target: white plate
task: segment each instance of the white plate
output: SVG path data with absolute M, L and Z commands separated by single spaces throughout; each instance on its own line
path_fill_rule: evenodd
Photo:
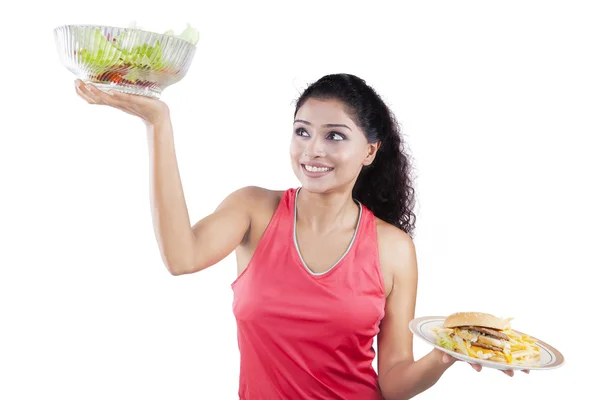
M 409 328 L 413 334 L 435 347 L 445 352 L 458 359 L 471 363 L 475 363 L 487 367 L 503 370 L 544 370 L 557 368 L 563 365 L 564 361 L 564 357 L 558 350 L 536 338 L 535 344 L 540 347 L 540 358 L 539 362 L 533 365 L 511 365 L 493 361 L 474 358 L 454 351 L 443 348 L 435 343 L 435 335 L 430 328 L 441 327 L 446 317 L 434 316 L 416 318 L 410 322 Z M 523 333 L 513 330 L 515 332 L 522 335 Z

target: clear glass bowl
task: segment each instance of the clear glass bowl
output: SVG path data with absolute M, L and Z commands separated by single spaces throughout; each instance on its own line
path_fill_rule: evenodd
M 165 88 L 179 81 L 186 75 L 194 56 L 196 48 L 193 44 L 180 38 L 136 29 L 89 25 L 67 25 L 54 28 L 54 38 L 61 63 L 82 81 L 92 83 L 103 91 L 112 89 L 127 93 L 159 98 Z

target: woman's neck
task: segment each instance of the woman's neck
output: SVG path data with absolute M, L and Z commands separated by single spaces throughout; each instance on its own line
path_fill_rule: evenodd
M 334 230 L 352 228 L 356 225 L 359 211 L 358 205 L 352 198 L 351 193 L 343 192 L 337 192 L 322 194 L 316 193 L 312 193 L 303 188 L 299 192 L 296 200 L 297 222 L 310 230 L 321 234 L 325 234 Z

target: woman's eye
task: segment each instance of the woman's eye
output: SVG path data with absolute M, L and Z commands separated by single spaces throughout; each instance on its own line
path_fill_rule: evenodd
M 303 128 L 299 128 L 297 129 L 296 130 L 296 135 L 305 137 L 309 136 L 307 131 Z
M 329 138 L 336 141 L 340 141 L 345 139 L 345 136 L 339 133 L 335 132 L 331 132 L 328 136 L 329 136 Z

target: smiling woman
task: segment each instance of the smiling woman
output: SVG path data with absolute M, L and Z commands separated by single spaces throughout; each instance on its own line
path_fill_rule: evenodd
M 254 213 L 247 242 L 238 248 L 239 276 L 232 286 L 234 293 L 234 312 L 238 325 L 238 340 L 241 353 L 240 397 L 244 399 L 277 397 L 300 399 L 381 399 L 385 394 L 372 364 L 374 359 L 374 338 L 379 334 L 379 345 L 384 351 L 379 358 L 379 371 L 387 371 L 398 363 L 412 360 L 412 345 L 408 322 L 413 318 L 416 289 L 416 260 L 410 236 L 414 228 L 413 193 L 409 164 L 395 119 L 380 97 L 365 81 L 353 75 L 338 74 L 325 76 L 308 87 L 297 101 L 290 145 L 290 160 L 301 187 L 280 192 L 253 190 L 254 196 L 266 199 L 253 204 Z M 409 385 L 403 385 L 403 392 L 415 392 Z
M 292 165 L 303 186 L 309 185 L 324 191 L 342 183 L 354 183 L 353 196 L 374 212 L 376 216 L 412 235 L 416 218 L 413 212 L 414 196 L 409 158 L 394 115 L 381 98 L 364 80 L 350 74 L 327 75 L 309 86 L 297 101 L 295 115 L 295 125 L 291 148 Z M 323 177 L 328 170 L 318 170 L 313 167 L 328 168 L 333 173 L 335 166 L 324 164 L 325 159 L 338 165 L 338 170 L 326 180 L 308 181 L 298 172 L 303 171 L 305 176 L 312 178 Z
M 360 78 L 348 74 L 326 75 L 308 87 L 297 101 L 290 144 L 291 165 L 302 186 L 276 191 L 247 186 L 229 195 L 214 212 L 191 227 L 175 156 L 172 126 L 168 107 L 160 100 L 120 93 L 108 94 L 77 81 L 76 90 L 88 103 L 109 105 L 141 118 L 146 123 L 151 152 L 153 217 L 156 236 L 165 265 L 173 275 L 191 274 L 213 266 L 235 250 L 239 274 L 231 286 L 234 294 L 233 311 L 237 322 L 240 356 L 239 399 L 325 399 L 356 400 L 407 399 L 431 387 L 454 361 L 436 348 L 416 362 L 413 357 L 413 338 L 408 325 L 414 317 L 418 273 L 415 248 L 412 239 L 415 224 L 414 197 L 409 160 L 394 116 L 377 93 Z M 373 369 L 375 337 L 379 342 L 378 372 Z

